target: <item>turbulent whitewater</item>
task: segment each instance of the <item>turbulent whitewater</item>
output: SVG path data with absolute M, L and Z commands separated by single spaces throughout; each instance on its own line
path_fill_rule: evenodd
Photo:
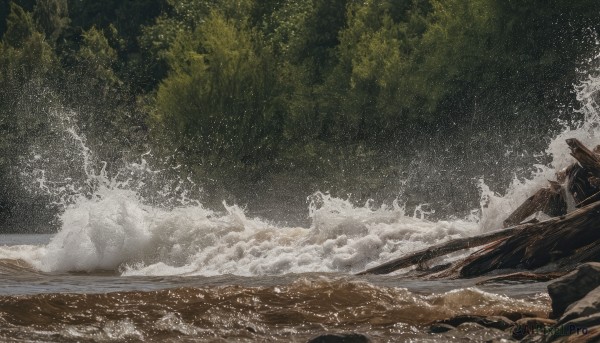
M 309 195 L 306 212 L 311 221 L 307 227 L 290 226 L 252 216 L 236 204 L 223 203 L 222 209 L 205 208 L 180 181 L 154 188 L 154 193 L 147 188 L 154 172 L 144 157 L 116 172 L 98 161 L 71 119 L 73 112 L 57 109 L 53 114 L 80 165 L 64 162 L 84 176 L 81 180 L 43 168 L 49 152 L 33 151 L 31 160 L 24 164 L 23 176 L 34 181 L 28 186 L 34 191 L 48 192 L 64 209 L 60 218 L 63 227 L 51 237 L 32 237 L 38 242 L 28 242 L 22 237 L 0 236 L 0 302 L 0 339 L 42 341 L 182 341 L 237 340 L 304 341 L 318 331 L 368 331 L 374 338 L 426 341 L 432 338 L 424 331 L 428 322 L 461 313 L 508 316 L 517 312 L 543 316 L 549 309 L 548 297 L 542 294 L 546 285 L 476 286 L 477 280 L 421 281 L 408 278 L 400 270 L 396 275 L 356 277 L 352 274 L 412 251 L 455 238 L 470 236 L 499 228 L 505 217 L 559 170 L 573 163 L 564 139 L 573 137 L 592 147 L 600 142 L 600 118 L 596 101 L 600 92 L 600 79 L 591 77 L 577 88 L 582 120 L 576 127 L 567 127 L 551 141 L 545 154 L 551 157 L 552 163 L 538 166 L 529 179 L 515 179 L 503 195 L 492 192 L 483 179 L 478 183 L 482 205 L 465 218 L 432 219 L 426 205 L 408 209 L 401 198 L 388 205 L 376 205 L 370 201 L 362 205 L 321 192 Z M 448 341 L 503 339 L 502 333 L 466 327 L 442 337 Z M 433 263 L 443 263 L 461 256 L 453 255 Z
M 596 101 L 600 87 L 600 79 L 591 77 L 577 88 L 583 120 L 575 127 L 567 128 L 551 141 L 546 152 L 553 159 L 549 165 L 536 165 L 537 171 L 528 179 L 515 179 L 503 196 L 495 193 L 480 179 L 481 207 L 466 218 L 430 221 L 424 205 L 407 211 L 400 198 L 388 205 L 375 206 L 370 202 L 358 207 L 348 199 L 341 199 L 319 192 L 309 196 L 307 213 L 312 223 L 307 227 L 287 227 L 259 218 L 248 217 L 243 209 L 236 205 L 223 203 L 222 210 L 207 209 L 199 202 L 185 197 L 186 193 L 179 192 L 179 200 L 174 207 L 147 201 L 141 191 L 146 184 L 139 175 L 154 174 L 142 155 L 141 162 L 131 164 L 114 175 L 109 175 L 104 164 L 94 165 L 93 151 L 89 148 L 70 117 L 74 113 L 54 112 L 78 154 L 86 181 L 77 185 L 50 187 L 49 173 L 39 169 L 34 172 L 37 187 L 56 194 L 56 198 L 68 204 L 61 216 L 62 228 L 46 246 L 17 246 L 0 248 L 0 259 L 21 259 L 43 272 L 90 271 L 109 270 L 125 275 L 214 275 L 231 274 L 244 276 L 315 272 L 356 272 L 414 250 L 455 238 L 464 237 L 499 228 L 503 219 L 537 189 L 554 177 L 555 172 L 573 163 L 564 139 L 573 137 L 592 147 L 600 141 L 599 119 Z M 169 189 L 161 189 L 158 193 L 169 193 Z
M 387 208 L 354 207 L 350 202 L 318 193 L 310 210 L 312 227 L 280 227 L 257 218 L 247 218 L 241 208 L 224 204 L 225 214 L 216 213 L 199 205 L 164 209 L 143 204 L 134 191 L 104 188 L 92 199 L 82 198 L 62 215 L 63 227 L 47 246 L 40 247 L 22 246 L 0 249 L 0 258 L 20 258 L 44 272 L 112 270 L 119 271 L 126 275 L 208 275 L 231 274 L 248 276 L 311 272 L 355 272 L 403 253 L 444 240 L 476 233 L 478 224 L 473 221 L 448 221 L 430 222 L 425 219 L 405 215 L 405 210 L 396 203 Z

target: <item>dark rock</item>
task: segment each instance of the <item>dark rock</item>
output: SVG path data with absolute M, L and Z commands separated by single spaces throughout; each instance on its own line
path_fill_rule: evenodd
M 600 313 L 586 317 L 576 318 L 568 322 L 556 326 L 550 329 L 548 334 L 545 339 L 546 342 L 598 342 L 598 335 L 600 335 L 599 327 L 600 325 Z
M 442 333 L 450 331 L 455 329 L 455 327 L 448 324 L 439 323 L 435 323 L 430 326 L 430 332 L 435 334 L 438 333 Z
M 520 312 L 506 311 L 502 311 L 499 315 L 505 317 L 513 321 L 516 321 L 520 319 L 527 318 L 534 318 L 537 316 L 536 315 L 532 313 Z
M 347 333 L 343 334 L 326 334 L 320 335 L 309 340 L 308 343 L 367 343 L 371 342 L 370 338 L 366 335 L 354 333 Z
M 515 339 L 520 340 L 527 336 L 534 334 L 543 334 L 550 327 L 556 324 L 555 320 L 543 318 L 521 318 L 515 322 L 516 325 L 512 329 L 512 337 Z
M 501 316 L 490 316 L 490 317 L 471 315 L 461 315 L 452 318 L 435 322 L 435 324 L 447 324 L 454 327 L 457 327 L 462 324 L 467 323 L 475 323 L 488 328 L 493 328 L 501 330 L 504 330 L 516 324 L 509 319 L 505 317 Z
M 591 316 L 595 314 L 600 314 L 600 287 L 597 287 L 581 299 L 575 302 L 569 306 L 563 316 L 559 319 L 559 324 L 563 324 L 576 319 L 582 319 L 585 317 Z
M 532 317 L 530 318 L 524 318 L 520 319 L 515 322 L 516 325 L 530 325 L 547 326 L 551 326 L 556 324 L 557 322 L 556 320 L 545 318 L 536 317 Z
M 548 292 L 552 300 L 552 318 L 558 318 L 562 316 L 569 305 L 581 299 L 591 291 L 600 285 L 600 263 L 587 263 L 580 266 L 573 272 L 557 280 L 548 286 Z

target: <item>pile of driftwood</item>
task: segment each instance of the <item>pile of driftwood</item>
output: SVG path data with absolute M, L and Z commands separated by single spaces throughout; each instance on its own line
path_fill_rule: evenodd
M 385 274 L 415 265 L 423 266 L 432 259 L 461 250 L 482 246 L 484 247 L 458 262 L 423 271 L 422 275 L 434 275 L 440 277 L 475 277 L 497 270 L 534 270 L 545 266 L 545 274 L 524 273 L 532 278 L 556 277 L 556 272 L 566 272 L 582 262 L 600 261 L 600 146 L 591 151 L 576 139 L 567 139 L 567 143 L 576 162 L 564 170 L 557 173 L 555 181 L 549 181 L 548 187 L 540 189 L 504 220 L 504 229 L 482 235 L 448 241 L 391 261 L 358 274 Z M 519 273 L 514 278 L 523 278 L 523 273 Z M 551 219 L 540 221 L 541 216 Z

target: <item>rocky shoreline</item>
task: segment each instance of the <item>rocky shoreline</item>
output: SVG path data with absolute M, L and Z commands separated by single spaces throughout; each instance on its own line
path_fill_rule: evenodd
M 509 312 L 494 316 L 462 315 L 429 323 L 427 330 L 432 341 L 444 342 L 449 338 L 464 337 L 466 341 L 504 342 L 515 341 L 530 343 L 557 343 L 580 342 L 587 343 L 600 342 L 600 262 L 589 262 L 581 265 L 570 273 L 551 282 L 547 287 L 551 302 L 551 312 L 541 318 L 530 313 Z M 368 334 L 354 333 L 329 333 L 314 337 L 308 343 L 357 343 L 376 342 Z M 474 334 L 478 339 L 468 339 L 469 333 Z
M 445 332 L 456 329 L 465 323 L 473 323 L 484 328 L 500 330 L 510 333 L 512 339 L 530 343 L 589 342 L 600 342 L 600 263 L 592 262 L 581 265 L 572 272 L 556 280 L 548 285 L 548 292 L 552 301 L 552 311 L 547 318 L 532 318 L 523 313 L 523 318 L 514 320 L 501 316 L 490 317 L 462 316 L 432 323 L 429 331 L 433 334 Z

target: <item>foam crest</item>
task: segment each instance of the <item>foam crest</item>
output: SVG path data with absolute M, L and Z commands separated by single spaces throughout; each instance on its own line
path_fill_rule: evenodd
M 144 204 L 135 191 L 102 187 L 94 198 L 81 197 L 75 205 L 68 207 L 62 216 L 63 227 L 47 246 L 36 248 L 35 253 L 28 250 L 14 251 L 6 257 L 23 259 L 42 271 L 51 272 L 112 270 L 127 275 L 210 275 L 231 274 L 251 276 L 311 272 L 355 272 L 403 253 L 456 237 L 468 236 L 477 232 L 477 223 L 466 221 L 447 221 L 433 222 L 404 215 L 404 210 L 398 205 L 375 208 L 370 204 L 360 207 L 353 206 L 349 200 L 338 199 L 325 194 L 316 194 L 320 201 L 311 205 L 312 224 L 310 228 L 294 227 L 281 227 L 257 218 L 247 218 L 242 208 L 224 204 L 224 212 L 218 213 L 197 205 L 167 209 Z

